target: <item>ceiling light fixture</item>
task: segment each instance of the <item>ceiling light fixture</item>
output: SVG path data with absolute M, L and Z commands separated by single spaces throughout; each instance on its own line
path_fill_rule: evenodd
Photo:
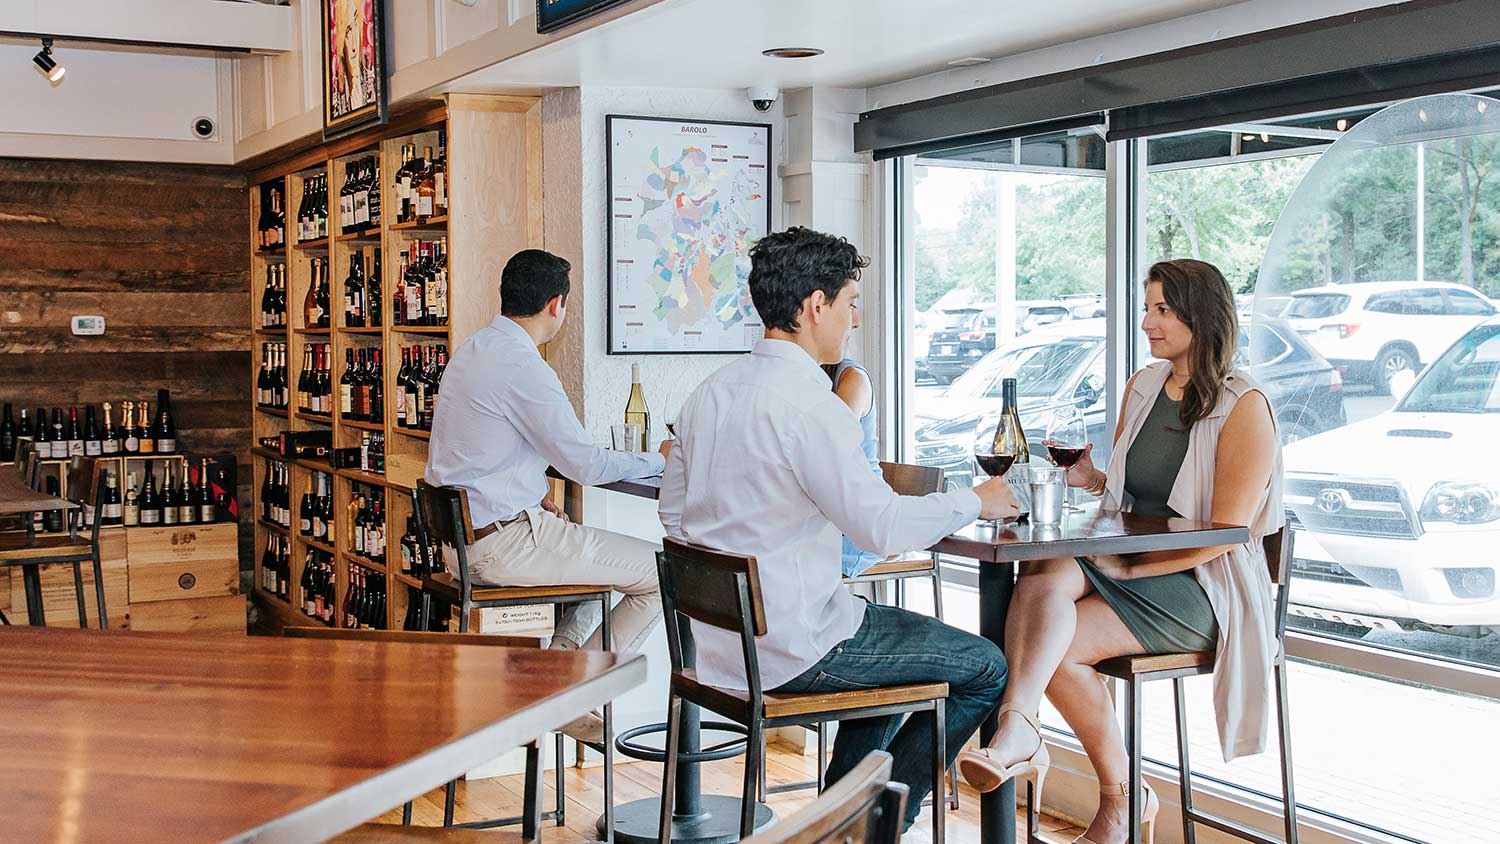
M 776 58 L 807 58 L 819 56 L 825 52 L 821 49 L 808 47 L 783 47 L 764 50 L 763 55 Z
M 43 37 L 42 42 L 42 49 L 33 58 L 33 62 L 41 73 L 54 85 L 60 83 L 66 72 L 66 68 L 55 61 L 52 57 L 52 39 Z
M 961 68 L 977 66 L 990 62 L 990 59 L 982 57 L 965 57 L 949 61 L 947 64 L 952 67 L 957 67 Z

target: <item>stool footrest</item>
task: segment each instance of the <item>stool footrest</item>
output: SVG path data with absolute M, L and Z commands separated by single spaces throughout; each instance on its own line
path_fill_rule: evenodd
M 1255 844 L 1284 844 L 1281 838 L 1269 836 L 1259 831 L 1215 815 L 1208 814 L 1195 810 L 1189 810 L 1188 815 L 1194 822 L 1203 824 L 1240 839 Z

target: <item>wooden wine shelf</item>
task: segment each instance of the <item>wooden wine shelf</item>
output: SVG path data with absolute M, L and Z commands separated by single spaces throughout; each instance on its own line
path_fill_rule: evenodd
M 444 344 L 453 348 L 489 324 L 500 307 L 495 282 L 508 258 L 521 249 L 543 247 L 541 103 L 536 97 L 452 94 L 394 110 L 388 123 L 318 145 L 293 147 L 260 156 L 247 166 L 250 188 L 245 204 L 251 286 L 246 317 L 252 342 L 286 342 L 287 381 L 297 383 L 309 344 L 327 344 L 337 374 L 348 350 L 379 349 L 384 365 L 384 422 L 345 421 L 337 413 L 308 413 L 297 408 L 259 408 L 252 415 L 252 485 L 257 517 L 266 466 L 259 458 L 297 467 L 290 475 L 290 494 L 298 501 L 313 487 L 308 472 L 328 473 L 344 480 L 332 485 L 333 508 L 342 516 L 361 484 L 385 492 L 384 527 L 394 550 L 412 512 L 412 489 L 424 472 L 432 433 L 396 427 L 396 380 L 402 347 Z M 384 197 L 395 197 L 394 174 L 403 144 L 437 147 L 438 132 L 447 130 L 448 185 L 465 212 L 397 224 L 393 201 L 381 220 L 345 234 L 334 221 L 328 237 L 259 250 L 260 201 L 273 188 L 291 219 L 290 237 L 296 238 L 295 216 L 309 178 L 324 178 L 331 198 L 345 186 L 343 164 L 371 154 L 378 159 Z M 414 241 L 447 237 L 449 325 L 391 325 L 394 313 L 385 309 L 382 326 L 343 326 L 344 269 L 355 255 L 364 255 L 372 271 L 375 247 L 381 251 L 381 272 L 366 281 L 379 287 L 382 307 L 388 308 L 400 274 L 397 253 Z M 390 594 L 385 626 L 399 629 L 408 603 L 403 585 L 420 589 L 420 579 L 399 573 L 399 560 L 389 551 L 384 566 L 353 552 L 347 526 L 341 522 L 323 543 L 255 521 L 256 548 L 282 535 L 297 541 L 290 567 L 291 604 L 259 588 L 252 591 L 272 626 L 323 624 L 300 613 L 300 581 L 308 548 L 333 557 L 335 606 L 342 607 L 348 593 L 351 567 L 361 567 Z M 356 447 L 366 432 L 385 434 L 387 476 L 352 468 L 333 469 L 325 459 L 291 458 L 257 444 L 261 438 L 300 432 L 328 433 L 334 448 Z M 312 278 L 312 258 L 327 261 L 333 327 L 312 329 L 262 326 L 260 311 L 269 266 L 283 267 L 288 321 L 297 321 Z M 260 584 L 261 566 L 257 555 L 254 582 Z
M 364 568 L 369 569 L 384 574 L 387 570 L 384 564 L 375 561 L 358 554 L 351 552 L 343 552 L 342 556 L 344 560 L 354 563 Z
M 288 410 L 262 405 L 256 405 L 254 409 L 258 412 L 285 419 L 290 417 Z
M 341 478 L 366 484 L 371 486 L 382 487 L 389 486 L 385 476 L 356 469 L 346 468 L 334 469 L 334 474 Z
M 447 229 L 448 215 L 430 217 L 427 221 L 413 221 L 392 224 L 389 230 L 396 231 Z
M 333 546 L 299 534 L 296 538 L 299 543 L 332 556 L 338 553 Z
M 256 524 L 261 527 L 284 536 L 289 534 L 288 528 L 282 526 L 262 519 L 257 519 Z

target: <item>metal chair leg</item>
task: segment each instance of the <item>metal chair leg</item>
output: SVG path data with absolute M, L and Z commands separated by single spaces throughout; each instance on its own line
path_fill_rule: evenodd
M 603 748 L 604 764 L 603 799 L 604 803 L 603 814 L 605 825 L 604 844 L 613 844 L 615 820 L 613 788 L 614 782 L 614 729 L 612 711 L 612 703 L 607 702 L 603 709 L 604 731 L 604 744 Z M 611 607 L 610 596 L 607 592 L 601 599 L 601 643 L 607 651 L 613 644 L 611 625 Z M 671 801 L 663 799 L 664 805 L 670 805 Z
M 1275 685 L 1281 758 L 1282 776 L 1284 828 L 1286 844 L 1298 844 L 1297 807 L 1294 788 L 1291 737 L 1289 717 L 1288 682 L 1286 660 L 1284 654 L 1275 663 Z
M 946 752 L 946 724 L 945 701 L 940 698 L 933 701 L 932 753 L 933 757 L 932 788 L 933 798 L 932 803 L 933 837 L 934 844 L 943 844 L 946 814 L 940 792 L 944 787 L 947 767 Z
M 443 824 L 444 827 L 452 827 L 454 820 L 456 791 L 457 779 L 445 783 L 444 819 Z
M 106 608 L 105 589 L 103 581 L 102 567 L 97 548 L 95 548 L 92 561 L 99 623 L 101 629 L 108 629 L 108 617 Z
M 931 576 L 935 616 L 939 621 L 944 621 L 943 596 L 940 565 L 938 554 L 933 554 L 933 568 Z M 950 810 L 957 811 L 960 807 L 960 794 L 955 770 L 951 768 L 946 772 L 945 783 L 948 805 Z
M 88 628 L 85 596 L 81 576 L 81 563 L 75 560 L 71 565 L 73 571 L 75 590 L 79 619 L 79 627 Z
M 817 757 L 817 790 L 820 795 L 827 787 L 826 773 L 828 756 L 827 751 L 828 729 L 826 721 L 820 721 L 817 725 L 816 737 Z
M 1182 814 L 1184 844 L 1195 844 L 1195 822 L 1193 816 L 1191 774 L 1186 717 L 1185 686 L 1182 678 L 1173 678 L 1176 729 L 1179 753 L 1179 772 L 1180 802 Z
M 667 734 L 664 751 L 663 782 L 661 789 L 659 831 L 658 841 L 662 844 L 668 844 L 671 840 L 673 809 L 672 795 L 676 792 L 677 759 L 680 748 L 682 725 L 682 699 L 674 694 L 669 694 L 669 700 L 667 722 Z
M 764 746 L 765 740 L 764 735 L 762 738 L 762 746 L 760 752 L 760 761 L 756 799 L 761 802 L 767 802 L 768 774 L 767 752 Z
M 555 816 L 556 826 L 561 827 L 565 825 L 566 798 L 566 783 L 564 769 L 564 736 L 560 731 L 554 734 L 555 744 L 554 748 L 555 762 L 555 797 L 556 801 Z
M 761 767 L 761 758 L 764 754 L 764 729 L 760 717 L 756 715 L 750 718 L 746 744 L 746 757 L 741 809 L 740 830 L 741 840 L 747 838 L 753 833 L 755 812 L 757 804 L 757 784 Z M 666 801 L 666 791 L 662 799 Z
M 1142 709 L 1142 681 L 1136 676 L 1130 680 L 1126 703 L 1127 743 L 1129 758 L 1129 798 L 1128 803 L 1129 821 L 1127 841 L 1131 844 L 1141 844 L 1141 811 L 1143 807 L 1141 746 L 1143 738 Z
M 403 804 L 401 825 L 406 826 L 411 825 L 413 806 L 412 800 Z

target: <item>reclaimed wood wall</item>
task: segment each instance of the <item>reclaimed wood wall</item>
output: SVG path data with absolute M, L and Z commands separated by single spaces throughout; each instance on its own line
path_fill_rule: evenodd
M 243 527 L 249 518 L 251 382 L 247 197 L 243 174 L 231 167 L 9 158 L 0 157 L 0 352 L 4 352 L 0 399 L 29 408 L 111 403 L 155 399 L 157 388 L 170 388 L 182 448 L 190 453 L 231 452 L 238 454 L 242 531 L 242 564 L 248 563 L 252 533 Z M 103 315 L 108 328 L 102 337 L 74 337 L 69 326 L 73 315 Z

